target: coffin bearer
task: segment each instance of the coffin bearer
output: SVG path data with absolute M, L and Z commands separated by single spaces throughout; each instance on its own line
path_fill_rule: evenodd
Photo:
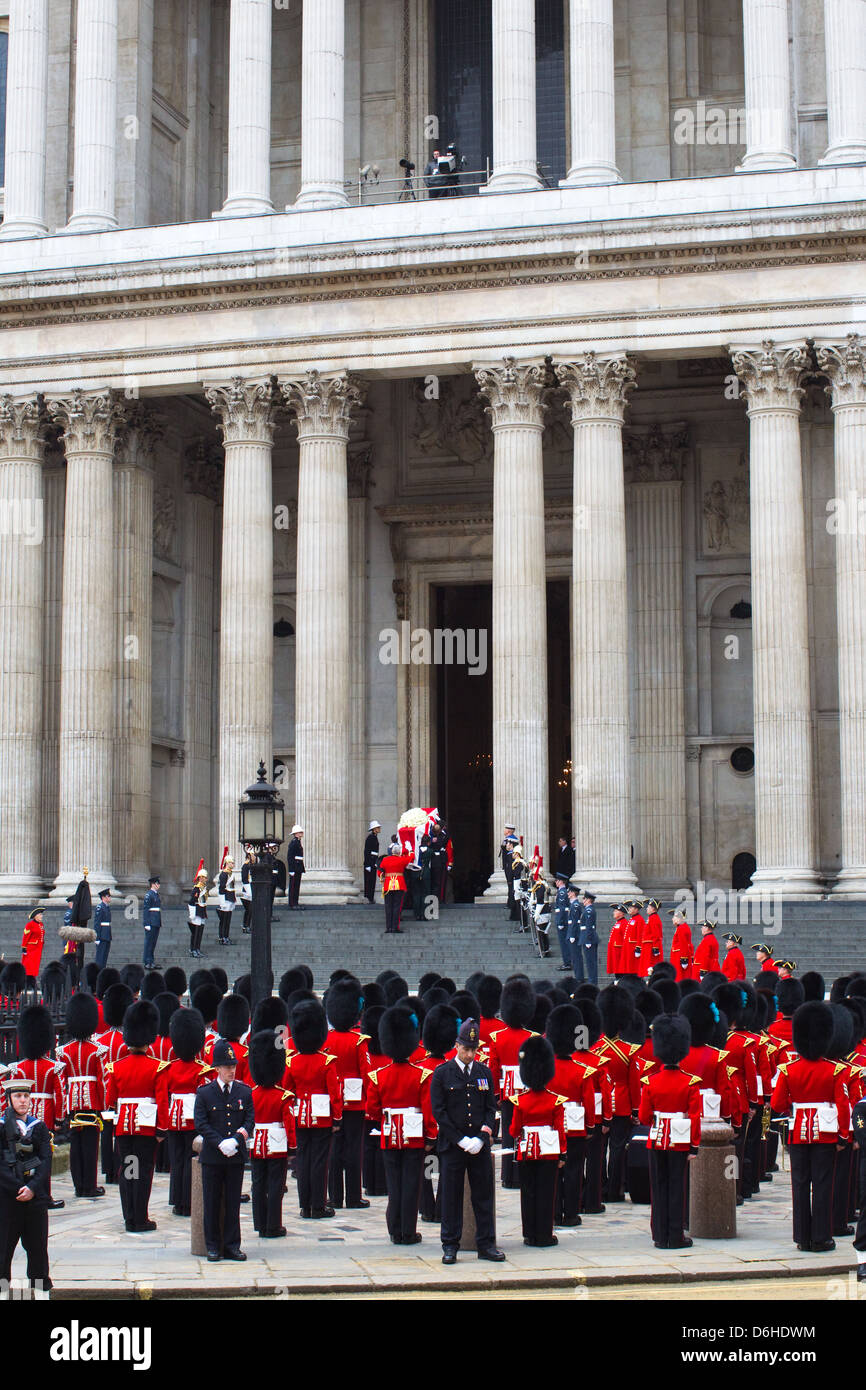
M 399 843 L 395 846 L 392 842 L 388 853 L 379 860 L 379 874 L 382 880 L 383 898 L 385 912 L 386 934 L 401 933 L 400 919 L 404 900 L 407 889 L 405 874 L 406 867 L 412 860 L 412 855 L 402 853 Z
M 382 825 L 376 820 L 372 820 L 369 826 L 369 832 L 365 841 L 363 865 L 364 871 L 364 893 L 367 900 L 372 906 L 374 902 L 379 855 L 379 835 Z
M 52 1286 L 49 1276 L 48 1239 L 49 1180 L 51 1169 L 51 1141 L 46 1125 L 28 1112 L 34 1081 L 24 1078 L 10 1078 L 1 1083 L 7 1110 L 0 1126 L 0 1285 L 9 1289 L 12 1257 L 19 1239 L 27 1255 L 27 1277 L 31 1286 L 47 1292 Z
M 243 1262 L 247 1257 L 240 1247 L 240 1204 L 247 1147 L 254 1130 L 254 1107 L 251 1087 L 235 1080 L 237 1056 L 232 1043 L 218 1038 L 213 1051 L 213 1063 L 218 1078 L 196 1090 L 194 1106 L 194 1130 L 204 1140 L 200 1155 L 204 1217 L 204 1232 L 208 1262 L 218 1262 L 221 1258 Z M 220 1235 L 220 1210 L 224 1200 L 222 1231 Z

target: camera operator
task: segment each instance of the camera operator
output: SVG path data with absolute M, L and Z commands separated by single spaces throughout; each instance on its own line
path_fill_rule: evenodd
M 439 157 L 439 171 L 444 184 L 442 196 L 459 196 L 460 171 L 465 165 L 465 158 L 460 155 L 455 142 L 451 141 L 447 147 L 444 155 Z
M 444 195 L 443 178 L 440 174 L 440 165 L 441 155 L 439 149 L 434 149 L 430 160 L 424 169 L 424 182 L 427 189 L 429 198 L 440 198 Z

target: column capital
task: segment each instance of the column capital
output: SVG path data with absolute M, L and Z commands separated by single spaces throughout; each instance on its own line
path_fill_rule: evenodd
M 625 353 L 599 356 L 592 350 L 575 357 L 572 362 L 557 365 L 555 369 L 557 378 L 569 395 L 572 413 L 572 423 L 576 425 L 590 419 L 622 423 L 628 391 L 634 389 L 636 382 L 636 370 L 632 359 Z
M 850 333 L 842 345 L 826 344 L 816 344 L 816 355 L 820 371 L 829 378 L 829 385 L 825 388 L 832 401 L 834 409 L 841 406 L 866 404 L 866 340 L 856 333 Z
M 76 388 L 70 395 L 47 400 L 46 407 L 50 418 L 62 428 L 65 452 L 68 458 L 70 453 L 113 453 L 116 437 L 126 415 L 124 401 L 120 393 L 112 389 L 90 392 Z
M 140 400 L 133 400 L 125 407 L 115 437 L 115 456 L 117 468 L 151 469 L 155 444 L 164 434 L 164 423 L 161 416 Z
M 547 407 L 544 395 L 548 382 L 547 367 L 538 363 L 519 363 L 512 355 L 502 358 L 502 365 L 477 367 L 474 373 L 481 392 L 491 403 L 485 408 L 494 430 L 504 426 L 524 425 L 541 429 L 543 425 L 543 413 Z
M 359 380 L 348 373 L 322 376 L 317 369 L 310 369 L 300 378 L 291 378 L 282 383 L 282 393 L 285 404 L 295 415 L 299 439 L 321 437 L 348 440 L 352 410 L 362 405 L 365 397 L 365 388 Z
M 199 494 L 214 502 L 219 501 L 222 494 L 223 478 L 223 470 L 221 449 L 212 441 L 204 438 L 199 438 L 189 445 L 184 456 L 183 482 L 184 490 L 189 493 Z
M 809 355 L 804 343 L 778 347 L 773 340 L 764 340 L 759 348 L 729 349 L 733 368 L 746 390 L 748 415 L 770 410 L 798 412 L 804 392 L 803 380 L 810 367 Z
M 46 420 L 40 403 L 36 397 L 20 398 L 7 394 L 0 397 L 0 462 L 10 459 L 26 459 L 30 461 L 40 461 L 43 453 L 42 449 Z
M 226 445 L 241 442 L 272 443 L 277 396 L 274 376 L 247 380 L 237 375 L 228 383 L 215 384 L 205 388 L 206 399 L 218 418 L 218 425 Z

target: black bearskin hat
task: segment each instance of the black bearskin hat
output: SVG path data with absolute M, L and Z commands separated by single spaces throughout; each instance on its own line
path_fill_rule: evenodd
M 233 983 L 232 992 L 235 996 L 243 997 L 247 1001 L 248 1007 L 251 1006 L 252 996 L 252 985 L 251 976 L 248 972 L 237 977 Z
M 690 1050 L 692 1040 L 689 1020 L 682 1014 L 671 1015 L 663 1014 L 654 1021 L 652 1027 L 652 1044 L 655 1057 L 664 1065 L 675 1065 L 682 1061 Z
M 339 980 L 348 978 L 352 978 L 352 972 L 343 967 L 339 967 L 332 971 L 329 980 L 329 987 L 331 986 Z
M 191 1063 L 196 1058 L 204 1046 L 206 1032 L 204 1020 L 198 1010 L 180 1008 L 172 1014 L 169 1025 L 169 1035 L 173 1049 L 180 1060 Z
M 149 1001 L 139 1000 L 131 1004 L 124 1017 L 123 1026 L 123 1040 L 127 1047 L 133 1049 L 145 1049 L 152 1045 L 158 1035 L 159 1017 L 156 1007 Z
M 508 1027 L 515 1029 L 526 1029 L 530 1027 L 535 1009 L 536 997 L 530 982 L 522 977 L 517 977 L 507 981 L 501 993 L 500 1016 Z
M 712 995 L 713 991 L 721 985 L 727 982 L 727 978 L 722 971 L 706 971 L 701 979 L 700 984 L 701 992 L 706 995 Z
M 214 983 L 205 982 L 196 989 L 191 998 L 192 1007 L 198 1009 L 209 1026 L 216 1018 L 223 996 L 218 986 Z
M 382 1049 L 379 1037 L 379 1027 L 381 1019 L 385 1012 L 384 1005 L 372 1005 L 366 1009 L 362 1016 L 361 1024 L 362 1032 L 368 1039 L 368 1050 L 372 1056 L 382 1055 Z
M 271 995 L 264 998 L 257 1004 L 253 1014 L 251 1029 L 252 1034 L 263 1031 L 288 1027 L 289 1011 L 285 1002 L 278 996 Z
M 447 1002 L 457 1013 L 461 1021 L 472 1018 L 479 1023 L 482 1015 L 478 998 L 467 990 L 460 990 L 451 995 Z
M 358 1021 L 364 1002 L 360 982 L 353 976 L 347 975 L 331 985 L 327 991 L 324 1002 L 328 1019 L 333 1029 L 339 1032 L 349 1032 Z
M 646 1041 L 647 1033 L 647 1025 L 642 1015 L 636 1009 L 632 1014 L 628 1023 L 622 1031 L 621 1037 L 624 1042 L 641 1046 Z
M 229 1041 L 238 1041 L 247 1030 L 249 1026 L 250 1016 L 249 1003 L 243 995 L 237 994 L 228 994 L 220 1002 L 216 1014 L 217 1028 L 220 1036 Z
M 649 978 L 650 983 L 650 987 L 654 988 L 659 980 L 663 979 L 676 980 L 676 971 L 674 965 L 669 961 L 660 960 L 653 964 Z
M 212 971 L 206 968 L 201 968 L 192 972 L 189 977 L 188 984 L 188 991 L 191 998 L 202 984 L 215 984 L 215 980 Z
M 249 1043 L 248 1062 L 250 1073 L 253 1081 L 256 1085 L 266 1087 L 275 1087 L 280 1085 L 286 1066 L 286 1053 L 279 1043 L 279 1037 L 272 1031 L 264 1030 L 252 1035 Z
M 569 1004 L 564 1004 L 552 1009 L 546 1021 L 546 1035 L 556 1058 L 568 1059 L 578 1047 L 579 1039 L 578 1030 L 584 1027 L 583 1015 L 579 1007 Z
M 297 990 L 302 990 L 310 988 L 306 982 L 306 978 L 303 972 L 297 968 L 292 968 L 284 972 L 280 979 L 278 992 L 280 997 L 287 1001 L 290 995 Z
M 430 971 L 422 975 L 419 981 L 418 991 L 421 996 L 437 984 L 441 977 L 439 973 L 435 971 Z
M 586 1050 L 593 1047 L 602 1035 L 603 1030 L 601 1014 L 596 1002 L 590 999 L 581 999 L 577 1005 L 582 1013 L 584 1026 L 587 1031 L 587 1048 L 578 1050 Z
M 418 1017 L 419 1035 L 427 1012 L 427 1007 L 417 995 L 411 994 L 401 998 L 398 1002 L 401 1007 L 406 1008 Z
M 536 994 L 544 994 L 548 996 L 552 995 L 555 986 L 553 980 L 544 979 L 539 980 L 535 980 L 533 984 Z
M 766 1029 L 771 1020 L 775 1018 L 776 1011 L 774 997 L 761 991 L 756 991 L 755 1000 L 755 1030 L 762 1031 Z
M 794 1047 L 801 1057 L 811 1061 L 818 1060 L 826 1056 L 832 1043 L 834 1027 L 833 1014 L 829 1005 L 818 1001 L 811 1001 L 801 1005 L 794 1013 L 792 1031 Z
M 439 987 L 445 989 L 451 996 L 455 993 L 457 988 L 456 983 L 451 977 L 443 976 L 438 982 Z
M 680 988 L 675 980 L 662 978 L 654 982 L 652 989 L 653 993 L 657 994 L 662 1002 L 664 1014 L 676 1014 L 682 997 Z
M 67 1003 L 66 1012 L 66 1030 L 72 1040 L 85 1041 L 97 1031 L 99 1024 L 98 1006 L 94 997 L 90 994 L 80 992 L 73 995 Z
M 394 975 L 384 982 L 383 987 L 385 995 L 386 1005 L 390 1007 L 397 1003 L 399 1000 L 407 998 L 409 994 L 408 982 L 399 975 Z
M 545 993 L 536 995 L 534 1011 L 529 1026 L 532 1031 L 544 1035 L 547 1019 L 552 1010 L 552 1001 Z
M 164 975 L 166 990 L 174 994 L 179 998 L 186 992 L 187 984 L 187 978 L 183 969 L 178 966 L 170 966 L 165 970 Z
M 10 995 L 20 993 L 25 989 L 27 978 L 25 968 L 21 962 L 12 961 L 5 964 L 0 972 L 0 994 Z
M 628 1024 L 634 1009 L 632 995 L 619 985 L 611 985 L 602 990 L 598 997 L 597 1002 L 601 1014 L 604 1033 L 609 1038 L 616 1038 Z
M 458 1031 L 458 1013 L 456 1009 L 447 1004 L 438 1004 L 429 1010 L 424 1020 L 422 1034 L 423 1045 L 430 1055 L 439 1058 L 455 1047 Z
M 478 987 L 481 981 L 485 976 L 483 971 L 478 970 L 473 972 L 469 975 L 464 983 L 464 989 L 468 991 L 477 998 L 478 996 Z
M 153 1001 L 157 995 L 165 992 L 165 983 L 164 976 L 158 971 L 153 970 L 146 973 L 141 983 L 140 995 L 140 999 Z
M 678 1012 L 689 1021 L 691 1031 L 692 1045 L 696 1047 L 709 1045 L 719 1019 L 719 1006 L 702 993 L 695 993 L 682 1000 Z
M 829 995 L 829 1003 L 839 1002 L 845 995 L 851 982 L 857 978 L 857 973 L 849 973 L 838 977 L 831 984 Z
M 391 968 L 385 968 L 376 976 L 376 981 L 383 989 L 388 979 L 397 977 L 398 972 Z
M 304 963 L 298 963 L 293 969 L 298 971 L 303 975 L 305 983 L 304 986 L 307 989 L 312 991 L 314 987 L 314 973 L 310 966 Z
M 497 1016 L 502 994 L 502 984 L 498 977 L 491 975 L 484 975 L 477 985 L 476 992 L 483 1018 L 491 1018 Z
M 720 1010 L 724 1012 L 729 1020 L 732 1027 L 739 1027 L 742 1016 L 748 1004 L 748 997 L 744 988 L 740 982 L 728 982 L 715 988 L 712 997 Z
M 102 1000 L 107 989 L 111 986 L 115 984 L 121 983 L 119 971 L 110 966 L 105 966 L 100 971 L 98 975 L 94 992 L 98 999 Z
M 855 1029 L 853 1015 L 843 1004 L 835 1004 L 830 1006 L 833 1017 L 833 1034 L 828 1052 L 829 1057 L 840 1060 L 848 1056 L 855 1044 Z
M 663 1000 L 658 992 L 653 988 L 644 988 L 635 996 L 635 1008 L 648 1026 L 660 1014 L 665 1012 Z
M 768 971 L 761 971 L 754 977 L 754 986 L 757 991 L 766 993 L 772 996 L 776 994 L 779 982 L 779 977 L 778 972 L 774 970 Z
M 859 975 L 855 975 L 849 982 L 845 992 L 846 996 L 857 997 L 866 997 L 866 977 Z
M 437 1005 L 448 1004 L 451 998 L 447 992 L 435 986 L 423 992 L 422 1001 L 425 1007 L 428 1011 Z
M 575 985 L 571 993 L 574 1002 L 580 1005 L 584 1000 L 588 1000 L 592 1002 L 597 1002 L 600 991 L 598 986 L 588 982 L 583 982 L 578 985 Z
M 126 984 L 134 994 L 139 993 L 145 974 L 144 968 L 136 963 L 128 963 L 121 968 L 121 982 Z
M 51 1050 L 55 1040 L 55 1033 L 49 1010 L 42 1005 L 30 1005 L 21 1011 L 17 1029 L 20 1053 L 26 1060 L 38 1060 Z
M 362 993 L 364 997 L 365 1008 L 380 1006 L 385 1007 L 385 1001 L 384 991 L 380 985 L 374 981 L 371 981 L 366 983 L 362 984 Z
M 694 993 L 700 992 L 700 986 L 698 982 L 692 979 L 685 979 L 678 982 L 682 999 Z
M 225 995 L 228 991 L 228 978 L 227 973 L 222 967 L 216 966 L 212 966 L 211 971 L 214 982 L 220 990 L 221 995 Z
M 777 1001 L 779 1012 L 789 1018 L 801 1004 L 805 1002 L 805 992 L 801 981 L 791 977 L 781 980 L 778 987 Z
M 292 1010 L 290 1016 L 290 1028 L 294 1044 L 298 1052 L 310 1055 L 322 1049 L 328 1032 L 327 1020 L 323 1006 L 317 999 L 299 1001 Z
M 555 1061 L 553 1049 L 546 1037 L 534 1036 L 525 1040 L 520 1049 L 519 1056 L 519 1074 L 525 1086 L 532 1091 L 543 1091 L 555 1075 Z
M 102 999 L 103 1017 L 107 1028 L 118 1029 L 122 1027 L 124 1016 L 133 1001 L 132 991 L 124 983 L 117 983 L 108 987 Z
M 633 1001 L 643 986 L 642 981 L 638 976 L 631 974 L 627 974 L 620 977 L 615 986 L 610 986 L 607 988 L 616 988 L 626 991 Z
M 44 1002 L 59 1001 L 67 990 L 68 984 L 66 972 L 58 962 L 49 962 L 42 972 L 40 979 L 40 988 Z
M 85 964 L 83 975 L 84 985 L 89 993 L 93 993 L 100 969 L 95 961 L 90 961 Z
M 861 1042 L 866 1031 L 866 1000 L 859 997 L 847 997 L 842 1002 L 844 1007 L 850 1011 L 854 1022 L 854 1035 L 853 1046 L 857 1045 Z
M 805 1001 L 816 1000 L 823 1001 L 826 987 L 823 976 L 818 971 L 807 971 L 799 978 L 805 992 Z
M 396 1062 L 405 1062 L 418 1046 L 419 1038 L 419 1028 L 417 1017 L 407 1008 L 398 1005 L 388 1008 L 384 1013 L 379 1024 L 379 1035 L 383 1053 Z
M 157 1011 L 159 1019 L 158 1032 L 159 1036 L 170 1036 L 170 1023 L 172 1015 L 181 1008 L 180 1003 L 176 995 L 168 991 L 163 991 L 155 997 L 152 1001 Z

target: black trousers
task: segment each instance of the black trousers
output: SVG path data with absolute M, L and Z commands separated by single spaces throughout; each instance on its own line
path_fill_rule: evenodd
M 274 1234 L 282 1228 L 282 1204 L 288 1166 L 287 1156 L 275 1156 L 269 1158 L 251 1159 L 252 1211 L 254 1227 L 259 1234 Z
M 70 1170 L 76 1195 L 81 1196 L 93 1195 L 97 1184 L 97 1171 L 99 1152 L 99 1129 L 95 1126 L 90 1125 L 71 1130 L 70 1145 Z
M 852 1146 L 848 1143 L 843 1150 L 835 1150 L 835 1160 L 833 1184 L 833 1236 L 845 1236 L 848 1222 L 849 1197 L 852 1167 Z
M 298 907 L 298 902 L 302 875 L 297 873 L 288 875 L 288 903 L 289 907 Z
M 365 1122 L 364 1112 L 344 1109 L 341 1128 L 335 1133 L 329 1170 L 329 1197 L 332 1205 L 341 1207 L 345 1203 L 349 1206 L 356 1206 L 360 1203 L 362 1195 L 361 1187 Z
M 836 1154 L 835 1144 L 790 1144 L 788 1149 L 791 1165 L 793 1216 L 793 1236 L 795 1243 L 807 1247 L 829 1241 L 832 1237 L 833 1179 Z
M 69 963 L 68 968 L 68 974 L 70 985 L 70 990 L 76 990 L 83 970 L 84 962 L 85 947 L 83 942 L 75 943 L 74 950 L 70 952 L 67 958 Z
M 603 1204 L 602 1196 L 605 1137 L 602 1132 L 602 1126 L 598 1124 L 592 1128 L 586 1142 L 584 1179 L 583 1184 L 582 1211 L 589 1213 L 599 1212 Z
M 116 1157 L 114 1127 L 113 1121 L 103 1121 L 103 1128 L 101 1136 L 101 1166 L 106 1183 L 117 1183 Z
M 364 895 L 371 904 L 374 902 L 377 873 L 375 868 L 364 866 Z
M 10 1281 L 12 1257 L 20 1240 L 27 1257 L 27 1277 L 31 1284 L 41 1280 L 41 1288 L 50 1289 L 48 1249 L 48 1208 L 43 1204 L 38 1204 L 34 1201 L 20 1202 L 3 1194 L 0 1198 L 0 1280 Z
M 145 930 L 143 945 L 143 964 L 147 967 L 153 965 L 157 948 L 157 944 L 160 931 L 160 926 L 158 925 Z
M 221 942 L 229 939 L 232 911 L 218 911 L 218 937 Z
M 513 1153 L 514 1147 L 514 1140 L 510 1133 L 510 1128 L 513 1117 L 513 1105 L 503 1096 L 501 1103 L 501 1184 L 504 1189 L 517 1189 L 520 1185 L 520 1177 L 516 1170 Z
M 299 1126 L 297 1130 L 297 1154 L 295 1164 L 300 1210 L 321 1210 L 325 1207 L 328 1184 L 328 1173 L 332 1134 L 331 1128 L 308 1128 Z
M 249 899 L 243 899 L 243 918 L 242 929 L 245 931 L 251 931 L 251 923 L 252 901 Z
M 387 1189 L 379 1135 L 373 1135 L 370 1131 L 375 1127 L 371 1121 L 365 1121 L 365 1130 L 363 1172 L 364 1189 L 368 1197 L 387 1195 Z
M 148 1207 L 152 1185 L 157 1143 L 155 1136 L 129 1135 L 116 1137 L 117 1173 L 122 1211 L 125 1223 L 131 1228 L 140 1228 L 148 1219 Z
M 241 1238 L 239 1213 L 244 1171 L 244 1164 L 240 1162 L 227 1162 L 223 1164 L 201 1163 L 205 1246 L 209 1250 L 225 1251 L 239 1246 Z M 220 1220 L 222 1214 L 222 1239 L 220 1235 Z
M 394 890 L 384 894 L 386 933 L 396 932 L 400 927 L 400 923 L 404 894 L 402 890 Z
M 458 1248 L 462 1237 L 463 1219 L 464 1175 L 468 1175 L 471 1199 L 476 1223 L 476 1248 L 482 1250 L 495 1245 L 495 1185 L 489 1146 L 485 1145 L 478 1155 L 470 1155 L 455 1146 L 450 1146 L 439 1153 L 440 1172 L 441 1236 L 443 1248 Z
M 384 1150 L 383 1155 L 388 1196 L 386 1220 L 389 1233 L 394 1240 L 401 1242 L 416 1234 L 425 1155 L 423 1147 L 418 1149 Z
M 760 1106 L 756 1113 L 751 1116 L 747 1124 L 744 1147 L 744 1169 L 742 1195 L 748 1198 L 758 1193 L 762 1171 L 761 1158 L 762 1110 Z
M 555 1158 L 543 1159 L 525 1159 L 518 1162 L 520 1185 L 521 1216 L 524 1239 L 534 1246 L 550 1246 L 553 1242 L 554 1210 L 557 1180 L 558 1164 Z
M 611 1120 L 608 1138 L 607 1167 L 607 1201 L 623 1201 L 625 1196 L 625 1177 L 627 1150 L 634 1126 L 631 1116 L 616 1116 Z
M 651 1229 L 654 1241 L 666 1248 L 676 1248 L 683 1245 L 687 1186 L 688 1152 L 649 1149 L 649 1165 L 651 1200 Z
M 558 1170 L 557 1198 L 557 1224 L 575 1225 L 580 1214 L 583 1194 L 583 1179 L 588 1141 L 586 1136 L 569 1136 L 567 1140 L 567 1150 L 564 1168 Z
M 854 1187 L 858 1193 L 862 1192 L 866 1183 L 866 1145 L 858 1145 L 855 1151 L 856 1155 L 853 1162 L 856 1169 Z M 859 1211 L 853 1244 L 855 1249 L 859 1251 L 866 1251 L 866 1202 L 859 1198 Z
M 195 1136 L 194 1130 L 169 1132 L 166 1141 L 168 1147 L 170 1180 L 169 1187 L 169 1203 L 187 1215 L 191 1213 L 191 1166 L 193 1158 L 192 1144 Z

